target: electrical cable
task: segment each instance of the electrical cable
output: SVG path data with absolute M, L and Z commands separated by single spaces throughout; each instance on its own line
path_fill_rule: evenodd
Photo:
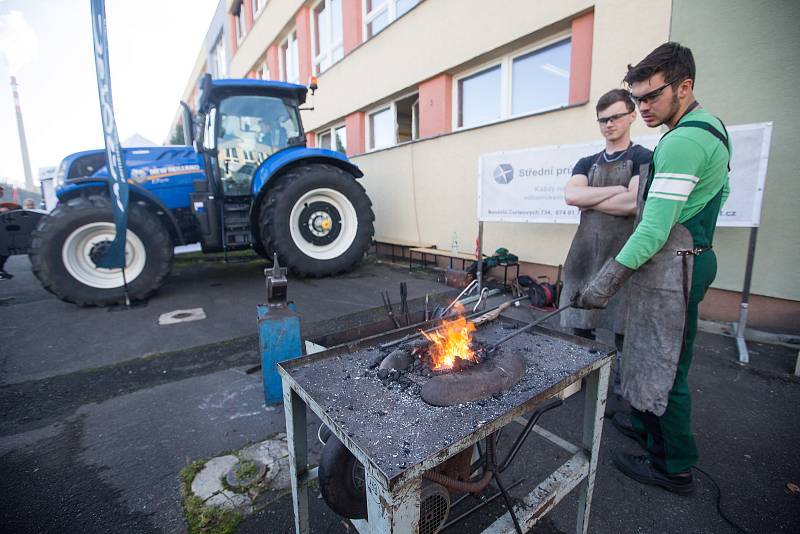
M 716 505 L 719 516 L 735 529 L 744 534 L 749 534 L 751 533 L 729 518 L 722 508 L 721 505 L 722 494 L 721 489 L 712 476 L 707 472 L 696 466 L 692 468 L 701 473 L 712 483 L 716 490 L 717 494 Z

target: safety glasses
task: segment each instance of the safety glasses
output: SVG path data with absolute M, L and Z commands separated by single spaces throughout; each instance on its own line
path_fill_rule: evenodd
M 620 119 L 629 114 L 629 112 L 620 113 L 616 114 L 606 117 L 599 117 L 596 121 L 601 125 L 605 125 L 611 122 L 615 122 Z
M 631 95 L 632 100 L 638 105 L 644 103 L 646 104 L 658 98 L 662 93 L 664 89 L 676 82 L 679 78 L 675 78 L 656 89 L 646 94 L 639 97 Z

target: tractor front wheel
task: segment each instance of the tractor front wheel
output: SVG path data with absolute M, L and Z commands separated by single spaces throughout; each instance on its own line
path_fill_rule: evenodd
M 351 269 L 361 260 L 371 243 L 374 231 L 371 203 L 363 188 L 353 176 L 334 166 L 325 164 L 311 164 L 295 168 L 282 175 L 263 200 L 260 213 L 262 240 L 265 250 L 277 252 L 281 264 L 288 266 L 293 273 L 302 276 L 318 277 L 347 271 Z
M 57 206 L 47 217 L 43 217 L 34 233 L 29 254 L 34 272 L 45 288 L 63 300 L 84 306 L 113 304 L 125 301 L 122 269 L 97 268 L 92 258 L 115 238 L 115 229 L 109 197 L 96 195 L 75 198 Z M 142 205 L 131 202 L 129 206 L 128 227 L 125 254 L 126 260 L 125 277 L 127 281 L 129 297 L 134 300 L 144 300 L 162 285 L 170 271 L 173 254 L 171 238 L 159 219 Z

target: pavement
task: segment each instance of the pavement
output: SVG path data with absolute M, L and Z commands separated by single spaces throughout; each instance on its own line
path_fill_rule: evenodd
M 257 260 L 225 265 L 217 261 L 180 260 L 166 285 L 143 307 L 125 311 L 77 307 L 58 300 L 38 286 L 26 257 L 11 257 L 6 267 L 16 278 L 0 283 L 0 506 L 0 532 L 186 532 L 178 476 L 180 469 L 196 460 L 222 455 L 285 431 L 282 408 L 264 406 L 260 373 L 249 372 L 260 361 L 254 308 L 264 300 L 263 262 Z M 698 337 L 690 380 L 694 402 L 694 426 L 701 454 L 700 465 L 722 489 L 722 507 L 732 519 L 750 532 L 800 532 L 800 494 L 789 491 L 787 484 L 800 484 L 799 423 L 800 381 L 792 376 L 797 349 L 750 343 L 751 365 L 738 365 L 734 339 L 702 332 Z M 605 423 L 590 524 L 590 533 L 736 532 L 717 513 L 714 483 L 697 474 L 698 490 L 693 497 L 681 497 L 628 480 L 611 466 L 611 454 L 621 448 L 634 453 L 636 446 Z M 290 280 L 289 294 L 303 320 L 304 337 L 310 338 L 385 319 L 379 291 L 387 288 L 397 300 L 399 281 L 407 282 L 412 306 L 420 307 L 424 295 L 451 291 L 429 273 L 409 273 L 407 267 L 369 260 L 348 275 L 316 280 Z M 506 478 L 507 484 L 526 479 L 510 493 L 518 498 L 565 460 L 565 454 L 534 436 L 527 441 Z M 291 532 L 294 520 L 288 495 L 241 522 L 238 533 Z M 574 442 L 580 436 L 583 403 L 581 392 L 541 418 L 542 426 Z M 576 502 L 570 495 L 531 531 L 538 533 L 574 532 Z M 350 524 L 330 511 L 315 491 L 311 503 L 311 532 L 356 532 Z M 503 511 L 498 500 L 446 532 L 478 533 Z M 159 326 L 158 315 L 172 310 L 202 307 L 208 317 L 201 321 Z M 530 311 L 516 308 L 508 314 L 528 321 Z M 316 462 L 320 445 L 311 442 L 310 461 Z M 502 440 L 509 441 L 519 428 L 509 428 Z

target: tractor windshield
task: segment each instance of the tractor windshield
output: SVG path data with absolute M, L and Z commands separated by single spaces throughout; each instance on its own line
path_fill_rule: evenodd
M 225 195 L 246 195 L 250 193 L 250 184 L 258 165 L 273 154 L 286 147 L 303 143 L 297 106 L 275 97 L 257 96 L 233 96 L 222 100 L 219 106 L 218 159 L 223 188 Z

